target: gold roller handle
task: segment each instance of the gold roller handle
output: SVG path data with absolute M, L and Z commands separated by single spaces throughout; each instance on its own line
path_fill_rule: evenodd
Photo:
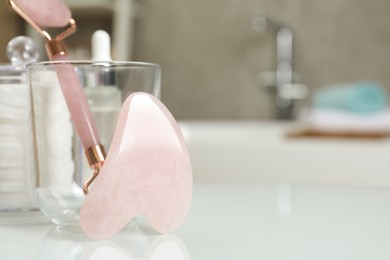
M 83 186 L 83 191 L 86 196 L 89 192 L 89 188 L 92 183 L 99 173 L 104 163 L 105 157 L 106 157 L 106 153 L 104 147 L 101 145 L 94 145 L 96 146 L 89 147 L 85 152 L 86 157 L 89 165 L 94 171 L 92 175 L 86 182 Z

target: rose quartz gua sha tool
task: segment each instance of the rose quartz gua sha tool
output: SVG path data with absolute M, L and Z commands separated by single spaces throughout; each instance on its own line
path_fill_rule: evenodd
M 182 224 L 190 206 L 192 194 L 192 173 L 190 160 L 184 139 L 178 126 L 173 117 L 165 106 L 155 97 L 147 93 L 137 92 L 129 96 L 125 101 L 122 107 L 109 152 L 100 173 L 95 180 L 91 189 L 81 209 L 80 218 L 80 224 L 85 234 L 94 239 L 101 239 L 106 238 L 114 234 L 127 224 L 131 219 L 141 212 L 145 214 L 153 228 L 159 232 L 164 233 L 173 231 Z
M 39 33 L 46 39 L 46 48 L 49 58 L 53 61 L 58 61 L 55 67 L 62 91 L 74 125 L 84 149 L 89 165 L 95 172 L 83 187 L 84 193 L 88 193 L 88 188 L 99 172 L 104 162 L 105 154 L 104 148 L 100 143 L 100 138 L 97 132 L 97 129 L 80 82 L 72 65 L 68 63 L 62 62 L 68 59 L 67 52 L 64 44 L 63 39 L 76 31 L 76 23 L 71 17 L 71 13 L 68 7 L 60 0 L 8 0 L 11 7 L 35 29 Z M 69 26 L 65 31 L 53 38 L 41 26 L 54 27 L 62 27 L 67 25 Z

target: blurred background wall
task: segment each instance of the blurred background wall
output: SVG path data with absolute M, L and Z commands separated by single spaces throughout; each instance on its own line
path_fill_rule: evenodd
M 311 92 L 328 84 L 336 84 L 359 80 L 375 80 L 390 89 L 390 1 L 384 0 L 256 0 L 199 0 L 195 1 L 179 0 L 139 0 L 135 5 L 134 28 L 130 36 L 133 43 L 131 55 L 128 59 L 157 63 L 162 65 L 162 100 L 178 119 L 274 119 L 273 97 L 264 89 L 262 78 L 263 72 L 275 70 L 275 32 L 271 30 L 260 32 L 253 31 L 251 18 L 254 11 L 261 9 L 272 19 L 293 29 L 294 43 L 294 53 L 293 68 L 300 76 L 300 81 L 309 87 Z M 84 29 L 69 40 L 75 53 L 79 53 L 79 58 L 88 58 L 88 39 L 93 28 L 110 29 L 114 13 L 108 12 L 102 7 L 97 9 L 82 8 L 74 10 L 76 20 Z M 0 36 L 0 51 L 5 50 L 6 43 L 15 35 L 23 33 L 22 22 L 9 10 L 4 1 L 0 1 L 0 22 L 2 29 Z M 6 61 L 3 51 L 0 56 L 2 62 Z M 300 106 L 309 103 L 307 98 Z M 113 55 L 116 60 L 124 59 Z M 76 51 L 78 45 L 80 50 Z
M 24 29 L 24 24 L 23 26 L 22 20 L 13 13 L 8 6 L 5 1 L 0 1 L 0 57 L 0 61 L 3 63 L 8 61 L 6 58 L 6 47 L 9 40 L 13 37 L 18 35 L 22 33 Z

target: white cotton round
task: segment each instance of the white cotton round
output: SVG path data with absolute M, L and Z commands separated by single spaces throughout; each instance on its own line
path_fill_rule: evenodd
M 0 169 L 16 168 L 20 168 L 25 166 L 25 162 L 24 162 L 20 160 L 6 160 L 2 158 L 0 158 Z
M 25 192 L 26 188 L 26 183 L 22 181 L 22 182 L 18 180 L 6 180 L 8 181 L 4 181 L 0 182 L 0 194 L 5 193 L 13 193 L 17 192 L 21 193 Z
M 33 132 L 32 131 L 29 126 L 30 125 L 24 121 L 26 120 L 14 120 L 16 121 L 10 120 L 0 119 L 0 139 L 1 141 L 4 138 L 11 137 L 16 137 L 20 139 L 21 136 L 24 136 L 29 134 Z M 0 144 L 1 144 L 1 142 L 0 140 Z
M 25 156 L 24 152 L 26 144 L 26 143 L 19 140 L 14 140 L 17 138 L 0 138 L 0 161 L 4 160 L 20 160 L 24 158 Z

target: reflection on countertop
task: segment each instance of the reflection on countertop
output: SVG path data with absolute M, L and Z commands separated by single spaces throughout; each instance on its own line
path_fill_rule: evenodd
M 27 217 L 25 223 L 21 217 L 17 224 L 14 220 L 13 224 L 5 225 L 0 226 L 1 241 L 2 245 L 0 248 L 1 259 L 13 259 L 17 260 L 22 259 L 57 260 L 89 260 L 108 259 L 123 260 L 127 259 L 132 260 L 140 259 L 151 260 L 166 259 L 189 260 L 190 256 L 184 244 L 179 237 L 173 234 L 167 234 L 161 235 L 157 234 L 151 230 L 145 225 L 136 223 L 131 223 L 127 226 L 119 233 L 108 240 L 92 240 L 83 235 L 81 229 L 74 227 L 62 227 L 43 222 L 37 218 L 38 222 L 33 224 Z
M 361 260 L 373 259 L 378 260 L 390 259 L 390 188 L 340 186 L 312 186 L 284 184 L 271 185 L 259 184 L 201 184 L 197 183 L 194 188 L 193 204 L 184 225 L 174 234 L 160 235 L 151 230 L 143 218 L 139 217 L 118 234 L 108 240 L 95 241 L 88 239 L 77 230 L 62 228 L 46 223 L 33 224 L 31 218 L 27 224 L 0 224 L 0 259 L 23 260 L 56 260 L 137 259 L 151 260 L 164 259 L 210 260 L 221 259 L 262 259 L 285 260 L 293 259 L 308 260 L 344 260 L 348 259 Z

